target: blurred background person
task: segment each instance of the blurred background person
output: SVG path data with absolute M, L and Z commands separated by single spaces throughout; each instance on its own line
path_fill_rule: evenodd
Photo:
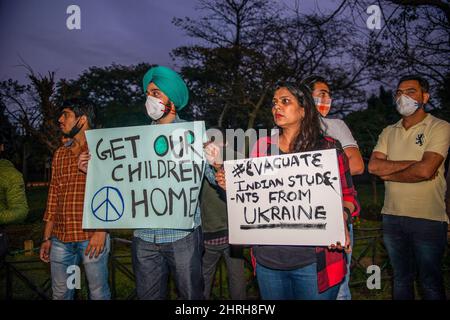
M 14 166 L 9 160 L 2 158 L 7 140 L 0 134 L 0 261 L 3 261 L 8 251 L 8 238 L 4 228 L 7 224 L 19 223 L 24 221 L 28 213 L 28 207 L 23 176 Z

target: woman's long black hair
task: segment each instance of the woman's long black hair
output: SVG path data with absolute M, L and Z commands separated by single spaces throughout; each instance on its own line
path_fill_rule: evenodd
M 303 84 L 296 84 L 289 82 L 281 82 L 276 85 L 275 91 L 285 88 L 291 92 L 296 98 L 300 106 L 304 108 L 304 117 L 301 122 L 300 130 L 290 147 L 290 152 L 302 152 L 320 149 L 323 142 L 323 132 L 321 128 L 319 112 L 317 110 L 310 89 Z M 281 132 L 282 128 L 280 128 Z

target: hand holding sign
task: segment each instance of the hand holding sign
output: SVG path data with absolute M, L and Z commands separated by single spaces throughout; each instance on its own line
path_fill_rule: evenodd
M 216 176 L 216 180 L 218 184 L 222 189 L 226 190 L 226 185 L 225 172 L 223 168 L 223 166 L 218 172 L 217 170 Z
M 86 174 L 87 174 L 88 162 L 89 161 L 91 157 L 89 153 L 85 151 L 80 154 L 78 161 L 78 166 L 79 170 Z
M 345 227 L 345 244 L 343 247 L 339 241 L 335 244 L 330 244 L 332 245 L 328 246 L 328 249 L 333 250 L 344 251 L 347 253 L 351 253 L 352 249 L 351 248 L 351 242 L 349 232 L 347 227 Z
M 347 215 L 345 211 L 344 210 L 343 216 L 345 232 L 345 244 L 343 247 L 340 241 L 336 242 L 336 244 L 332 244 L 328 246 L 328 249 L 331 250 L 345 251 L 346 253 L 350 253 L 351 251 L 351 243 L 349 231 L 347 225 L 346 227 L 347 219 Z
M 197 211 L 198 199 L 206 166 L 203 149 L 203 143 L 206 139 L 204 122 L 184 122 L 160 125 L 117 128 L 87 130 L 86 136 L 91 154 L 84 153 L 79 157 L 78 168 L 87 174 L 83 221 L 83 228 L 88 229 L 149 228 L 192 229 L 195 225 L 194 215 Z
M 216 174 L 216 179 L 221 187 L 226 184 L 229 227 L 229 243 L 234 244 L 326 246 L 332 249 L 343 250 L 343 244 L 350 246 L 348 232 L 345 227 L 342 206 L 342 194 L 336 149 L 329 149 L 291 154 L 230 161 L 225 161 L 224 166 L 225 174 L 222 170 Z

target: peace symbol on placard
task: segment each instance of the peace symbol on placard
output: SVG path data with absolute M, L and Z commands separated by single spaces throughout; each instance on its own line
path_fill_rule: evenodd
M 124 212 L 124 201 L 120 191 L 116 188 L 109 186 L 105 186 L 96 192 L 93 197 L 91 203 L 91 209 L 94 216 L 99 220 L 106 222 L 111 222 L 119 220 L 122 216 Z

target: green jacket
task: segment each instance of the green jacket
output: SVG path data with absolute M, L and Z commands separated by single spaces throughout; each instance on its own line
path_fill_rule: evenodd
M 11 162 L 5 159 L 0 159 L 0 225 L 21 222 L 25 219 L 28 213 L 28 206 L 25 191 L 24 183 L 22 175 L 14 166 Z
M 204 178 L 201 192 L 200 203 L 202 222 L 202 230 L 204 233 L 204 239 L 208 240 L 228 235 L 228 225 L 227 210 L 225 192 L 218 187 L 213 186 Z

